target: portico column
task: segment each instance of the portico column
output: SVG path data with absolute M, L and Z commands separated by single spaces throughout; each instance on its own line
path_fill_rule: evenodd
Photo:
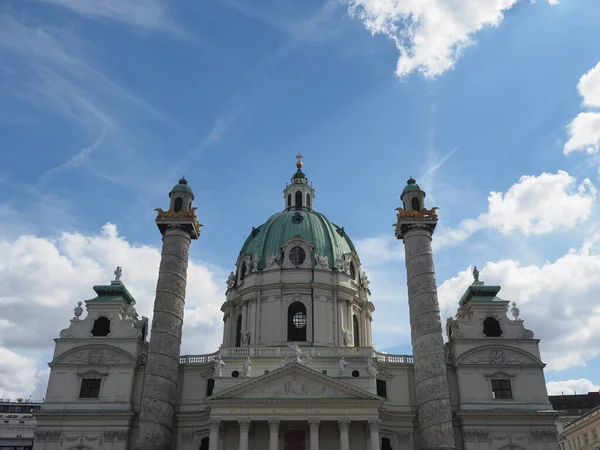
M 248 450 L 248 440 L 250 424 L 250 421 L 246 420 L 240 420 L 238 422 L 240 430 L 239 443 L 239 450 Z
M 339 420 L 338 422 L 340 433 L 340 450 L 348 450 L 350 449 L 349 442 L 349 430 L 350 420 Z
M 209 446 L 209 450 L 218 450 L 218 442 L 220 426 L 220 422 L 215 420 L 210 423 Z
M 310 432 L 310 450 L 319 450 L 319 431 L 320 421 L 316 420 L 311 420 L 310 422 L 309 420 Z
M 379 429 L 379 421 L 377 420 L 371 420 L 370 422 L 369 420 L 370 440 L 370 444 L 371 450 L 380 450 Z
M 270 441 L 269 450 L 278 450 L 279 438 L 279 429 L 280 421 L 278 420 L 271 420 L 267 423 L 269 423 L 270 433 Z

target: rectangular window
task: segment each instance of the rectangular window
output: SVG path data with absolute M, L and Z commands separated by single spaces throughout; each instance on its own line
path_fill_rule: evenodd
M 495 399 L 513 399 L 510 380 L 491 380 L 492 385 L 493 397 Z
M 583 439 L 584 441 L 584 445 L 588 445 L 589 443 L 589 438 L 587 433 L 585 434 L 584 435 Z
M 209 378 L 211 379 L 207 379 L 207 381 L 206 396 L 208 397 L 212 395 L 214 390 L 215 382 L 214 378 Z
M 598 440 L 598 434 L 596 429 L 595 428 L 592 432 L 593 442 L 597 442 Z
M 377 379 L 376 382 L 377 395 L 384 398 L 387 398 L 387 385 L 386 380 L 383 380 Z
M 101 383 L 101 379 L 82 379 L 81 388 L 79 398 L 99 398 L 100 387 Z

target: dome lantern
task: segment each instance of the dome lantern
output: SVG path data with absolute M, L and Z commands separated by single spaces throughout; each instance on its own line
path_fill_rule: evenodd
M 302 170 L 303 164 L 302 160 L 303 156 L 298 152 L 296 165 L 297 169 L 291 179 L 291 184 L 287 184 L 284 192 L 285 210 L 313 210 L 314 190 L 312 186 L 308 184 L 306 176 Z

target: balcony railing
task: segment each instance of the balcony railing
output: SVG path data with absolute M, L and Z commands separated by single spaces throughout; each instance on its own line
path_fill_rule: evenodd
M 396 364 L 413 364 L 413 355 L 397 355 L 382 353 L 375 351 L 370 347 L 301 347 L 302 352 L 300 356 L 313 358 L 326 357 L 372 357 L 381 363 Z M 284 358 L 290 354 L 290 349 L 282 346 L 280 347 L 223 347 L 217 352 L 201 355 L 189 355 L 181 356 L 179 360 L 180 364 L 202 364 L 212 362 L 218 353 L 223 357 L 238 357 L 242 358 L 251 357 L 263 357 Z

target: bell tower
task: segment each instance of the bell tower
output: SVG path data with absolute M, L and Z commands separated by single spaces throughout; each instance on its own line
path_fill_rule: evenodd
M 414 365 L 416 393 L 421 446 L 422 450 L 456 450 L 452 420 L 452 414 L 440 314 L 431 243 L 433 233 L 437 224 L 436 207 L 429 210 L 425 209 L 424 204 L 425 193 L 411 176 L 401 195 L 404 208 L 397 208 L 397 222 L 395 226 L 395 236 L 404 241 L 410 318 Z
M 171 206 L 167 212 L 157 207 L 156 223 L 163 237 L 162 252 L 157 285 L 149 347 L 144 380 L 140 412 L 139 425 L 140 432 L 136 447 L 140 450 L 167 450 L 171 448 L 174 419 L 174 404 L 177 397 L 177 384 L 179 372 L 179 361 L 184 311 L 189 247 L 192 239 L 198 239 L 201 225 L 196 221 L 195 208 L 190 207 L 195 196 L 183 177 L 169 194 Z

